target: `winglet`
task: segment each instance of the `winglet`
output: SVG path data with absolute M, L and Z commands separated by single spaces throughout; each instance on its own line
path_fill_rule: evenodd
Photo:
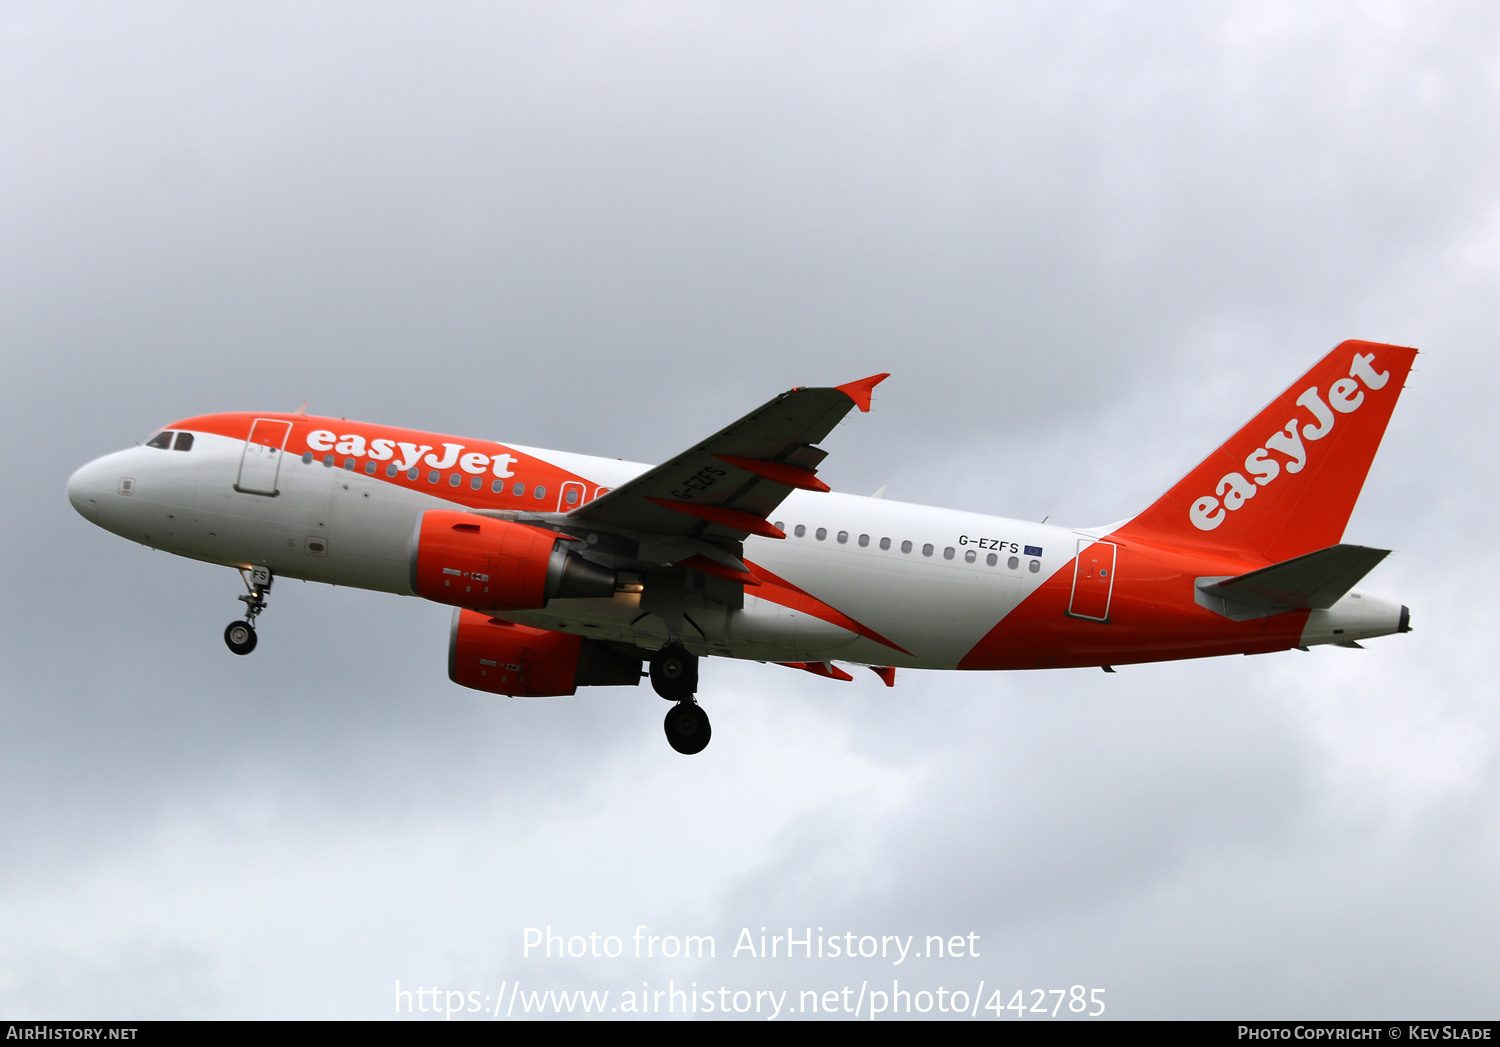
M 874 387 L 884 380 L 889 377 L 889 373 L 883 373 L 866 378 L 837 386 L 838 390 L 846 394 L 862 412 L 868 412 L 871 407 L 871 397 Z

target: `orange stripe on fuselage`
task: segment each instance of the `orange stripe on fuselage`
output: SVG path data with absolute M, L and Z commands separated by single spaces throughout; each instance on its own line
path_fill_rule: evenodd
M 961 660 L 957 668 L 980 670 L 1095 666 L 1285 650 L 1298 645 L 1309 613 L 1306 609 L 1284 612 L 1245 622 L 1235 622 L 1198 605 L 1194 600 L 1195 578 L 1210 576 L 1234 576 L 1267 564 L 1223 555 L 1195 554 L 1107 537 L 1117 548 L 1114 586 L 1106 623 L 1069 617 L 1076 557 L 1054 574 L 1003 619 Z
M 746 560 L 747 569 L 762 583 L 753 595 L 779 605 L 803 612 L 856 633 L 906 655 L 911 656 L 910 652 L 793 584 L 758 565 Z

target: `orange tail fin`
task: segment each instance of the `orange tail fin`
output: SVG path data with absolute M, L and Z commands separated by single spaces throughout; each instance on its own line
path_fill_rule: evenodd
M 1275 563 L 1339 543 L 1417 351 L 1411 348 L 1351 340 L 1340 344 L 1223 445 L 1119 532 L 1149 539 L 1253 554 Z

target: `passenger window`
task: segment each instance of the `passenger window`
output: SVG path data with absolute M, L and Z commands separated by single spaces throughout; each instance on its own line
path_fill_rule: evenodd
M 860 534 L 858 541 L 858 545 L 863 548 L 869 546 L 870 536 L 867 534 Z
M 491 486 L 492 493 L 502 493 L 505 485 L 502 480 L 494 480 Z
M 409 469 L 406 475 L 409 480 L 416 481 L 419 477 L 419 470 L 414 467 Z
M 821 541 L 825 540 L 827 536 L 827 529 L 821 527 L 816 530 L 815 535 L 816 540 Z
M 178 432 L 172 449 L 179 451 L 190 451 L 193 445 L 194 439 L 194 435 L 189 432 Z
M 775 521 L 773 525 L 776 529 L 785 532 L 785 526 L 784 522 L 780 521 Z
M 545 486 L 539 485 L 534 490 L 534 494 L 535 498 L 540 499 L 545 498 L 546 490 Z
M 1007 560 L 1007 565 L 1009 569 L 1013 570 L 1017 569 L 1019 565 L 1018 557 L 1012 556 Z
M 322 460 L 324 466 L 331 468 L 334 464 L 335 459 L 333 454 L 329 453 L 324 456 Z
M 911 552 L 913 547 L 912 542 L 908 540 L 904 540 L 901 544 L 900 548 L 902 553 L 907 554 Z
M 570 505 L 576 504 L 579 498 L 579 491 L 575 488 L 570 488 L 565 495 L 565 502 Z
M 932 556 L 935 547 L 929 543 L 923 545 L 922 550 L 922 555 L 928 557 Z
M 799 524 L 794 527 L 794 535 L 799 538 L 804 537 L 806 533 L 805 525 Z
M 891 539 L 887 537 L 881 537 L 879 544 L 879 548 L 884 551 L 888 551 L 891 547 Z
M 512 493 L 515 497 L 523 496 L 526 492 L 526 485 L 520 481 L 514 484 Z
M 1031 573 L 1038 573 L 1040 569 L 1040 561 L 1034 559 L 1029 562 L 1028 569 Z
M 943 554 L 944 560 L 952 560 L 955 555 L 955 549 L 952 547 L 945 547 Z
M 377 470 L 377 463 L 370 461 L 366 463 L 364 471 L 367 475 L 374 475 Z
M 169 449 L 174 435 L 172 431 L 164 431 L 157 434 L 152 438 L 146 442 L 145 446 L 161 449 Z
M 435 484 L 439 482 L 440 472 L 436 470 L 429 471 L 428 480 L 429 484 Z
M 449 483 L 451 487 L 457 487 L 460 485 L 462 478 L 459 473 L 452 473 L 449 477 Z
M 398 471 L 397 465 L 393 462 L 386 466 L 386 476 L 391 478 L 395 477 Z
M 347 471 L 353 471 L 355 468 L 355 458 L 349 457 L 344 460 L 343 468 Z
M 974 550 L 967 550 L 964 558 L 966 563 L 974 563 L 978 557 Z
M 303 453 L 301 461 L 305 464 L 310 464 L 313 460 L 313 454 L 310 450 Z
M 837 537 L 838 544 L 846 544 L 848 539 L 848 531 L 839 531 Z
M 986 562 L 987 566 L 993 567 L 997 565 L 998 561 L 998 556 L 994 553 L 987 554 Z
M 482 478 L 476 476 L 471 479 L 471 489 L 478 491 L 482 485 Z

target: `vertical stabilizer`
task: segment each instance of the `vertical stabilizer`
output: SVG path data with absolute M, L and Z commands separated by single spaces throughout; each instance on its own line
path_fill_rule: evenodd
M 1411 348 L 1353 340 L 1343 342 L 1119 533 L 1170 543 L 1241 552 L 1276 563 L 1339 543 L 1417 351 Z

